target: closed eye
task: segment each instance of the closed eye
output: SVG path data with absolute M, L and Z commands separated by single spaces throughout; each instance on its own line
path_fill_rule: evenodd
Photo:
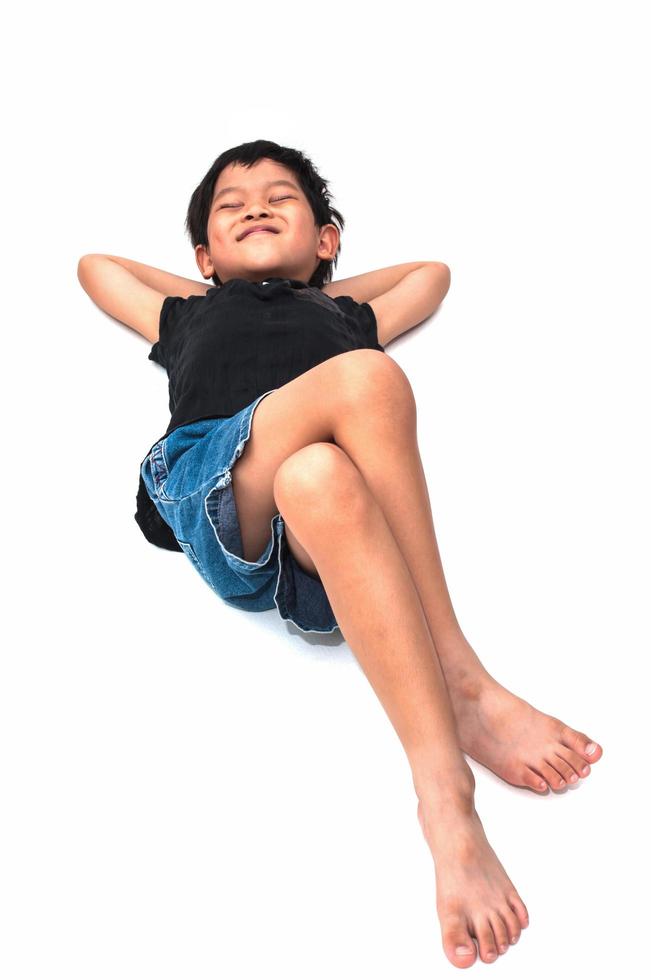
M 286 196 L 269 199 L 270 201 L 275 202 L 281 201 L 286 199 L 290 199 L 293 197 L 290 195 L 284 195 Z M 234 204 L 223 204 L 217 208 L 218 210 L 222 208 L 228 208 L 237 207 L 240 205 Z

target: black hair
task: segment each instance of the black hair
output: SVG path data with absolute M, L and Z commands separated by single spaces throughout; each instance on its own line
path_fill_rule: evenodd
M 265 140 L 256 140 L 227 150 L 217 157 L 191 197 L 185 222 L 185 228 L 194 249 L 199 244 L 208 247 L 207 225 L 215 186 L 221 172 L 229 165 L 235 163 L 250 167 L 261 158 L 268 158 L 282 164 L 293 172 L 307 198 L 314 216 L 316 226 L 321 227 L 326 224 L 336 224 L 343 231 L 344 219 L 340 212 L 332 206 L 327 181 L 321 177 L 309 158 L 297 150 L 281 146 L 274 142 Z M 341 248 L 340 242 L 332 260 L 320 260 L 307 285 L 321 287 L 331 280 Z M 215 272 L 211 278 L 216 286 L 222 285 Z

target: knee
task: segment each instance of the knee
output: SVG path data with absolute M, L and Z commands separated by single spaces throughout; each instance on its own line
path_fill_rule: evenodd
M 318 442 L 306 446 L 289 456 L 278 468 L 274 477 L 273 488 L 274 497 L 279 510 L 294 526 L 304 522 L 306 518 L 312 521 L 324 520 L 330 524 L 335 519 L 359 519 L 361 513 L 368 505 L 368 489 L 362 475 L 347 454 L 334 443 Z
M 340 374 L 337 387 L 338 395 L 342 402 L 341 411 L 355 412 L 359 411 L 390 419 L 395 423 L 416 424 L 416 402 L 409 378 L 397 362 L 383 352 L 372 349 L 361 349 L 349 352 L 337 359 L 337 369 Z

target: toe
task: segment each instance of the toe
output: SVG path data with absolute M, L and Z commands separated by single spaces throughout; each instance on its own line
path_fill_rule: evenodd
M 550 757 L 550 761 L 561 776 L 568 785 L 577 781 L 578 777 L 575 771 L 572 767 L 562 756 L 557 753 L 553 753 Z
M 565 745 L 559 744 L 556 750 L 556 754 L 566 762 L 572 768 L 574 775 L 570 774 L 568 781 L 571 783 L 576 783 L 580 777 L 587 775 L 589 768 L 583 757 L 576 752 Z
M 507 931 L 507 940 L 510 945 L 514 945 L 519 940 L 521 933 L 521 926 L 517 914 L 510 905 L 506 905 L 501 911 L 501 916 L 504 921 Z
M 548 787 L 547 783 L 542 779 L 541 775 L 528 767 L 522 772 L 522 780 L 525 785 L 539 793 L 543 793 L 547 791 Z
M 540 771 L 542 776 L 555 791 L 562 788 L 566 785 L 565 781 L 557 770 L 546 759 L 540 762 Z
M 476 960 L 476 947 L 466 922 L 459 916 L 450 916 L 442 926 L 443 947 L 447 957 L 454 966 L 461 968 L 468 967 L 474 964 Z
M 497 945 L 492 926 L 490 921 L 486 918 L 482 917 L 476 925 L 475 930 L 479 946 L 479 955 L 483 962 L 490 963 L 495 962 L 498 957 Z
M 498 954 L 503 955 L 508 951 L 510 944 L 507 927 L 501 914 L 496 910 L 490 915 L 490 920 L 497 946 Z
M 529 924 L 529 917 L 527 909 L 524 903 L 516 891 L 515 891 L 507 896 L 507 901 L 514 912 L 520 924 L 521 928 L 526 928 Z
M 565 726 L 561 736 L 561 741 L 580 755 L 584 761 L 592 763 L 598 760 L 602 754 L 602 748 L 583 733 Z

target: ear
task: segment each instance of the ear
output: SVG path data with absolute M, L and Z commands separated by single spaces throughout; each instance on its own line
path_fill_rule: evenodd
M 197 245 L 195 248 L 195 257 L 199 270 L 204 278 L 210 278 L 214 273 L 214 267 L 207 249 L 204 245 Z
M 321 260 L 325 259 L 327 261 L 333 259 L 337 251 L 340 238 L 338 229 L 332 224 L 328 224 L 321 227 L 319 242 L 317 250 L 317 257 Z

